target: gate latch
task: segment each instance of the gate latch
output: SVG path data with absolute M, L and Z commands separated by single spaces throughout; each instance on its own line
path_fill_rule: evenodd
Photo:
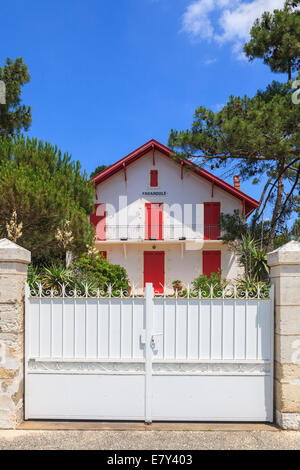
M 161 333 L 153 333 L 153 335 L 151 337 L 151 346 L 154 347 L 155 345 L 155 336 L 161 336 L 163 335 L 162 331 Z

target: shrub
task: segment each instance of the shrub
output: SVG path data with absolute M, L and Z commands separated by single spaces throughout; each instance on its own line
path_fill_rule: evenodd
M 260 281 L 266 281 L 268 278 L 269 269 L 267 263 L 267 257 L 265 249 L 259 249 L 259 242 L 255 240 L 249 235 L 242 236 L 241 239 L 236 249 L 237 254 L 239 257 L 240 264 L 244 267 L 245 271 L 245 277 L 257 282 Z
M 56 295 L 62 295 L 62 285 L 64 284 L 66 289 L 66 293 L 77 290 L 79 295 L 83 295 L 87 289 L 90 295 L 94 295 L 98 289 L 103 293 L 108 291 L 109 284 L 112 286 L 112 293 L 119 294 L 121 289 L 128 292 L 129 286 L 127 272 L 123 267 L 109 263 L 102 255 L 88 255 L 86 254 L 74 262 L 69 268 L 65 268 L 62 264 L 53 264 L 49 266 L 40 266 L 30 265 L 28 272 L 28 283 L 31 289 L 37 290 L 37 284 L 42 283 L 44 291 L 53 289 Z
M 45 290 L 54 289 L 58 294 L 62 293 L 62 285 L 64 284 L 69 288 L 73 288 L 73 279 L 72 274 L 68 268 L 66 268 L 61 264 L 53 264 L 48 267 L 42 267 L 40 274 L 41 281 L 43 285 Z
M 270 286 L 267 282 L 262 281 L 258 281 L 258 282 L 255 281 L 249 277 L 244 277 L 246 278 L 236 280 L 237 288 L 237 293 L 238 297 L 242 298 L 246 296 L 246 290 L 249 298 L 258 296 L 258 289 L 260 298 L 269 298 Z
M 39 267 L 31 264 L 29 264 L 27 274 L 27 281 L 30 287 L 34 287 L 37 284 L 43 281 L 41 279 Z
M 120 266 L 112 264 L 99 254 L 90 256 L 86 254 L 73 263 L 71 267 L 73 273 L 73 277 L 80 282 L 85 282 L 85 281 L 93 283 L 98 288 L 102 291 L 107 291 L 108 286 L 111 284 L 113 288 L 113 291 L 120 291 L 120 289 L 127 291 L 129 287 L 128 279 L 126 269 Z
M 210 296 L 211 290 L 211 286 L 213 286 L 214 297 L 222 297 L 222 290 L 226 287 L 227 283 L 221 276 L 221 272 L 220 270 L 217 272 L 212 272 L 210 277 L 204 274 L 202 274 L 192 282 L 193 290 L 193 294 L 198 296 L 201 290 L 201 296 L 206 297 Z

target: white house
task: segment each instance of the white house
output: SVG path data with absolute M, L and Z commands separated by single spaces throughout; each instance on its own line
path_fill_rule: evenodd
M 95 185 L 95 210 L 89 221 L 95 225 L 97 239 L 96 246 L 110 262 L 125 266 L 131 283 L 141 290 L 146 282 L 152 282 L 157 292 L 162 292 L 164 285 L 171 285 L 173 280 L 180 280 L 184 283 L 189 283 L 202 273 L 209 275 L 213 271 L 222 270 L 222 276 L 230 280 L 238 277 L 240 270 L 239 264 L 235 256 L 222 241 L 218 223 L 220 213 L 232 213 L 236 209 L 248 217 L 259 203 L 239 190 L 239 177 L 233 186 L 188 161 L 176 162 L 169 148 L 152 139 L 93 178 Z

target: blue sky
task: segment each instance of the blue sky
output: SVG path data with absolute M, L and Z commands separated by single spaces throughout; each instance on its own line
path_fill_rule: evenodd
M 99 164 L 111 164 L 153 137 L 166 145 L 171 128 L 180 129 L 190 127 L 195 108 L 201 104 L 217 111 L 225 103 L 229 95 L 253 95 L 258 88 L 264 88 L 271 80 L 283 78 L 270 72 L 259 60 L 251 64 L 241 57 L 241 48 L 253 19 L 265 8 L 279 7 L 283 0 L 150 0 L 54 0 L 48 1 L 16 0 L 1 4 L 0 33 L 0 65 L 7 58 L 23 57 L 30 70 L 31 82 L 23 88 L 23 101 L 32 107 L 33 121 L 29 135 L 51 142 L 78 159 L 89 174 Z M 242 189 L 257 198 L 257 188 L 248 183 L 242 183 Z

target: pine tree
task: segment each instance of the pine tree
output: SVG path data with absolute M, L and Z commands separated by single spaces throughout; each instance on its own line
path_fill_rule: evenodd
M 30 81 L 30 77 L 27 66 L 24 63 L 22 58 L 17 58 L 14 62 L 8 58 L 4 66 L 0 68 L 0 81 L 4 83 L 3 92 L 5 94 L 3 102 L 0 102 L 0 136 L 5 135 L 12 135 L 20 133 L 23 130 L 27 131 L 29 128 L 32 120 L 31 113 L 31 108 L 21 104 L 21 94 L 22 86 Z
M 94 190 L 93 185 L 88 183 L 86 174 L 81 172 L 80 162 L 73 162 L 68 154 L 64 154 L 53 145 L 34 139 L 26 138 L 21 135 L 13 138 L 6 136 L 0 138 L 0 238 L 7 237 L 7 225 L 10 221 L 15 210 L 18 215 L 18 223 L 22 223 L 22 234 L 18 239 L 18 243 L 31 251 L 34 263 L 51 262 L 56 259 L 64 259 L 66 249 L 71 250 L 75 255 L 86 252 L 86 245 L 93 242 L 94 230 L 89 223 L 88 216 L 93 210 L 93 204 Z M 67 225 L 73 236 L 68 238 L 68 247 L 64 247 L 57 239 L 57 233 Z
M 99 165 L 99 167 L 98 165 L 92 173 L 91 171 L 90 178 L 92 178 L 97 175 L 103 171 L 107 168 L 107 165 Z
M 285 2 L 284 8 L 280 10 L 276 9 L 273 13 L 268 12 L 264 12 L 261 18 L 256 20 L 250 32 L 251 38 L 249 42 L 244 45 L 244 52 L 251 61 L 257 58 L 262 58 L 265 64 L 267 64 L 274 73 L 287 73 L 290 81 L 293 72 L 299 70 L 300 62 L 300 12 L 297 8 L 300 2 L 299 1 L 289 1 Z
M 169 145 L 176 151 L 175 158 L 187 158 L 205 165 L 209 165 L 211 170 L 223 166 L 233 168 L 238 167 L 242 178 L 246 179 L 253 178 L 261 184 L 262 177 L 267 176 L 267 180 L 262 188 L 259 207 L 254 216 L 254 223 L 259 223 L 268 201 L 273 205 L 272 217 L 268 234 L 268 250 L 272 249 L 276 232 L 295 208 L 295 192 L 300 176 L 300 129 L 298 125 L 300 121 L 300 106 L 293 105 L 291 97 L 293 91 L 288 84 L 281 84 L 274 82 L 264 91 L 260 91 L 252 98 L 246 97 L 230 97 L 225 107 L 220 111 L 216 113 L 203 107 L 196 109 L 194 121 L 190 130 L 179 132 L 171 129 L 169 140 Z

